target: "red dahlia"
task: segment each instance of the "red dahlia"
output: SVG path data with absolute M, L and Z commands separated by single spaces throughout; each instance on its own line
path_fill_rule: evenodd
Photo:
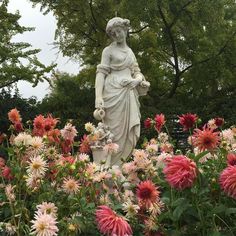
M 196 114 L 186 113 L 188 114 L 184 114 L 180 116 L 179 117 L 179 122 L 183 127 L 183 128 L 185 131 L 190 129 L 193 128 L 198 118 Z

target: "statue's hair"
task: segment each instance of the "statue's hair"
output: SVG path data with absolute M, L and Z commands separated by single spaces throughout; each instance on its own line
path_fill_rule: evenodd
M 119 17 L 115 17 L 111 19 L 110 19 L 107 24 L 106 28 L 106 32 L 110 37 L 111 35 L 111 31 L 113 27 L 119 26 L 123 28 L 124 28 L 124 30 L 128 31 L 129 25 L 130 27 L 130 21 L 128 19 L 124 19 Z

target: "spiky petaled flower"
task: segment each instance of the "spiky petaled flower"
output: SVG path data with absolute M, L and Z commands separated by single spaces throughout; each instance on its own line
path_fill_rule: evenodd
M 37 212 L 34 217 L 34 218 L 35 219 L 30 222 L 34 225 L 31 226 L 31 232 L 37 236 L 54 236 L 58 235 L 57 233 L 59 230 L 57 226 L 56 227 L 57 222 L 55 218 L 52 215 L 44 213 Z
M 56 218 L 57 214 L 57 208 L 54 203 L 48 202 L 41 202 L 43 203 L 36 206 L 38 214 L 39 213 L 45 214 L 43 213 L 49 214 Z
M 229 166 L 225 169 L 224 169 L 220 175 L 219 181 L 220 183 L 220 185 L 224 192 L 229 196 L 235 199 L 236 199 L 236 166 Z
M 204 126 L 202 130 L 198 129 L 195 129 L 194 131 L 193 140 L 192 138 L 193 144 L 194 146 L 199 148 L 200 151 L 208 150 L 211 151 L 215 149 L 219 144 L 220 143 L 220 139 L 219 132 L 217 132 L 212 129 L 205 126 Z
M 181 155 L 176 155 L 176 156 L 166 159 L 166 165 L 163 170 L 163 172 L 165 176 L 166 181 L 170 184 L 170 186 L 179 190 L 181 190 L 192 186 L 197 176 L 197 168 L 195 162 L 185 156 Z
M 27 168 L 27 173 L 33 175 L 35 177 L 42 177 L 44 176 L 47 169 L 47 165 L 48 166 L 46 161 L 41 157 L 43 156 L 38 155 L 36 156 L 34 156 L 30 158 L 29 165 Z
M 105 205 L 100 205 L 96 211 L 96 221 L 99 229 L 101 233 L 107 235 L 107 236 L 114 235 L 125 236 L 129 236 L 133 235 L 132 229 L 131 228 L 127 221 L 121 216 L 117 215 L 114 211 L 107 206 Z
M 159 133 L 160 133 L 162 128 L 166 121 L 165 118 L 164 114 L 161 113 L 160 115 L 158 114 L 156 115 L 154 119 L 155 121 L 155 126 L 154 124 L 155 130 Z
M 68 177 L 64 179 L 62 186 L 63 191 L 69 194 L 74 194 L 78 193 L 80 187 L 79 182 L 72 177 Z
M 14 124 L 20 122 L 21 122 L 22 119 L 21 118 L 19 111 L 15 108 L 11 110 L 8 112 L 8 117 L 10 121 Z
M 140 208 L 138 205 L 133 204 L 131 200 L 129 200 L 127 201 L 122 204 L 122 208 L 125 213 L 126 211 L 126 216 L 127 218 L 131 218 L 136 216 Z
M 196 122 L 198 119 L 197 115 L 195 114 L 189 113 L 185 113 L 187 114 L 184 114 L 180 116 L 179 117 L 179 123 L 183 126 L 183 130 L 187 131 L 188 130 L 192 128 L 193 128 L 196 123 Z
M 31 144 L 32 136 L 24 132 L 23 133 L 19 133 L 15 138 L 14 137 L 13 144 L 19 147 L 20 146 L 26 146 L 26 147 L 30 145 Z
M 90 122 L 89 122 L 85 124 L 85 130 L 90 133 L 91 133 L 95 131 L 95 126 Z
M 150 207 L 153 204 L 159 201 L 159 197 L 160 193 L 157 189 L 158 189 L 151 180 L 147 180 L 139 183 L 137 187 L 137 191 L 136 192 L 139 203 L 140 206 L 146 208 L 146 209 Z
M 75 127 L 75 125 L 74 127 L 71 123 L 67 123 L 63 129 L 61 131 L 61 136 L 65 139 L 63 140 L 68 140 L 73 141 L 78 132 L 77 131 Z

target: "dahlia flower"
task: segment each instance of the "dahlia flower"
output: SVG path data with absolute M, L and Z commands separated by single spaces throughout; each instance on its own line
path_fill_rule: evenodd
M 166 165 L 163 170 L 166 180 L 170 185 L 170 186 L 179 190 L 181 190 L 192 186 L 195 179 L 196 179 L 197 175 L 197 168 L 195 162 L 185 156 L 181 155 L 177 155 L 172 158 L 167 159 L 166 161 Z
M 236 199 L 236 166 L 229 166 L 225 169 L 224 169 L 220 175 L 219 181 L 220 183 L 220 185 L 224 192 L 229 196 L 235 199 Z
M 140 206 L 143 207 L 148 208 L 153 204 L 159 201 L 159 197 L 160 193 L 157 189 L 158 189 L 151 180 L 146 180 L 148 181 L 143 181 L 137 186 L 137 190 L 136 192 L 139 203 Z
M 216 148 L 219 144 L 220 141 L 219 132 L 214 132 L 214 130 L 209 128 L 205 126 L 203 129 L 204 130 L 196 129 L 194 130 L 193 141 L 192 139 L 193 143 L 194 146 L 199 148 L 200 151 L 208 150 L 212 150 Z
M 188 114 L 184 114 L 180 116 L 179 117 L 179 123 L 183 126 L 183 130 L 187 131 L 188 130 L 194 127 L 195 124 L 198 118 L 196 114 L 186 113 Z
M 66 140 L 70 140 L 73 141 L 78 132 L 77 131 L 75 127 L 75 125 L 74 127 L 71 123 L 67 123 L 63 129 L 62 128 L 61 133 L 62 137 Z
M 121 216 L 117 215 L 114 211 L 107 206 L 105 205 L 100 205 L 96 211 L 96 221 L 99 229 L 102 234 L 109 235 L 129 236 L 133 235 L 132 230 L 130 226 L 126 220 Z
M 39 213 L 44 214 L 44 213 L 52 215 L 54 217 L 58 216 L 57 215 L 57 208 L 54 203 L 48 202 L 50 203 L 46 202 L 41 202 L 43 203 L 36 206 L 38 214 Z
M 38 156 L 34 156 L 30 158 L 29 165 L 27 168 L 27 173 L 30 174 L 31 174 L 36 177 L 42 177 L 44 176 L 47 169 L 47 165 L 48 166 L 46 161 L 39 155 Z
M 144 122 L 144 127 L 146 128 L 150 128 L 152 124 L 152 119 L 151 118 L 147 118 Z
M 79 182 L 72 177 L 67 177 L 69 178 L 65 178 L 63 182 L 62 188 L 66 193 L 70 194 L 74 194 L 78 193 L 79 189 Z
M 95 131 L 95 126 L 91 123 L 89 122 L 85 124 L 85 130 L 90 133 L 91 133 Z
M 29 146 L 31 144 L 32 136 L 24 132 L 25 133 L 20 133 L 15 137 L 13 141 L 14 145 L 19 146 L 23 145 L 25 146 Z
M 15 108 L 11 110 L 8 112 L 8 117 L 10 121 L 14 124 L 20 122 L 21 122 L 21 117 L 19 111 Z
M 165 117 L 162 113 L 159 115 L 157 114 L 154 119 L 155 121 L 155 129 L 159 134 L 161 130 L 166 121 L 165 122 Z
M 134 217 L 136 214 L 137 216 L 137 214 L 140 209 L 140 207 L 139 206 L 132 203 L 131 200 L 129 200 L 127 201 L 122 204 L 122 208 L 125 213 L 126 211 L 126 216 L 127 218 Z
M 57 226 L 56 227 L 57 222 L 55 218 L 52 215 L 44 213 L 39 213 L 39 212 L 35 214 L 34 218 L 35 219 L 31 221 L 33 225 L 31 227 L 31 232 L 37 236 L 54 236 L 58 235 L 57 233 L 59 230 Z
M 228 165 L 232 165 L 232 166 L 236 165 L 236 153 L 228 153 L 227 158 L 227 163 Z

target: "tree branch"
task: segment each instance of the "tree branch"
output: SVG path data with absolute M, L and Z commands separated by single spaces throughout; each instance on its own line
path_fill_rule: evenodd
M 134 34 L 139 33 L 148 27 L 150 26 L 148 25 L 146 25 L 144 26 L 138 30 L 129 32 L 129 34 Z
M 179 66 L 178 55 L 176 46 L 171 30 L 170 25 L 168 23 L 162 10 L 160 4 L 158 4 L 158 8 L 160 15 L 165 27 L 170 40 L 172 51 L 173 52 L 174 64 L 175 75 L 172 87 L 168 97 L 170 98 L 173 97 L 178 86 L 180 81 L 180 73 Z

